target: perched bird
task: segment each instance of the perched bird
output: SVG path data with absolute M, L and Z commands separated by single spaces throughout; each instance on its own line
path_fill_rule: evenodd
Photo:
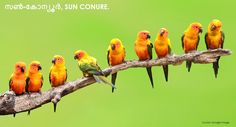
M 26 92 L 41 92 L 41 90 L 43 83 L 43 76 L 41 72 L 40 71 L 42 68 L 39 61 L 32 61 L 30 65 L 28 70 L 28 74 L 26 82 L 27 83 L 26 86 Z
M 184 33 L 181 38 L 182 42 L 182 47 L 185 53 L 188 53 L 192 51 L 196 51 L 197 50 L 200 39 L 200 35 L 198 34 L 202 33 L 202 25 L 200 23 L 196 22 L 193 23 L 192 22 Z M 192 62 L 190 61 L 186 61 L 186 67 L 188 70 L 189 73 L 191 68 Z
M 139 58 L 140 61 L 151 60 L 152 58 L 152 50 L 153 46 L 149 39 L 151 38 L 150 33 L 147 31 L 142 31 L 137 34 L 137 38 L 135 42 L 135 50 L 136 54 Z M 146 67 L 147 72 L 152 86 L 154 88 L 153 78 L 152 75 L 152 71 L 151 67 Z
M 170 41 L 168 37 L 168 30 L 165 28 L 161 28 L 159 33 L 157 34 L 157 38 L 156 38 L 154 46 L 155 48 L 156 53 L 158 57 L 158 58 L 162 58 L 167 56 L 171 54 L 171 45 Z M 163 65 L 163 69 L 165 76 L 165 80 L 168 81 L 168 65 Z
M 65 84 L 65 83 L 67 79 L 67 70 L 65 66 L 65 61 L 63 57 L 59 55 L 55 55 L 52 60 L 52 64 L 49 75 L 49 80 L 51 84 L 52 87 L 57 87 L 62 85 Z M 56 104 L 54 104 L 54 112 L 56 112 Z
M 219 20 L 215 19 L 209 24 L 208 28 L 208 32 L 205 34 L 205 38 L 206 48 L 208 49 L 212 49 L 223 48 L 224 41 L 225 37 L 224 32 L 221 30 L 222 24 Z M 220 56 L 219 56 L 216 61 L 216 62 L 213 63 L 213 67 L 215 76 L 216 79 L 218 74 L 219 64 Z
M 25 93 L 26 81 L 27 76 L 26 75 L 26 64 L 23 62 L 17 62 L 15 65 L 14 71 L 11 76 L 10 78 L 9 85 L 9 90 L 11 90 L 17 95 L 21 95 Z
M 84 77 L 88 77 L 93 76 L 95 80 L 99 83 L 103 82 L 104 83 L 109 85 L 113 87 L 111 88 L 115 88 L 115 86 L 106 79 L 105 75 L 100 68 L 97 63 L 97 60 L 93 57 L 89 56 L 85 51 L 81 50 L 77 50 L 74 54 L 74 58 L 76 61 L 76 59 L 78 60 L 78 64 L 79 68 L 82 72 Z
M 108 65 L 113 66 L 123 63 L 125 58 L 125 49 L 122 43 L 119 39 L 115 38 L 116 39 L 112 39 L 109 46 L 108 45 L 107 57 Z M 116 85 L 115 84 L 116 79 L 117 77 L 117 72 L 113 74 L 112 75 L 112 84 Z M 112 92 L 114 92 L 114 88 L 112 88 Z
M 26 81 L 27 76 L 26 75 L 26 64 L 23 62 L 18 62 L 15 64 L 14 71 L 11 76 L 9 82 L 9 90 L 14 92 L 17 95 L 21 95 L 25 93 Z M 16 114 L 14 112 L 13 116 L 15 117 Z
M 41 73 L 39 72 L 42 68 L 39 61 L 32 61 L 29 67 L 28 72 L 27 78 L 26 81 L 26 92 L 30 93 L 33 92 L 37 92 L 41 93 L 41 88 L 43 84 L 43 77 Z M 30 113 L 30 109 L 28 112 L 28 116 Z

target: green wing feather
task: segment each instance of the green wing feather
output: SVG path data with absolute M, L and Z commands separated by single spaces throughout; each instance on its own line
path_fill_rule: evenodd
M 9 83 L 9 90 L 11 90 L 12 78 L 10 78 Z
M 109 67 L 110 65 L 109 54 L 110 54 L 109 49 L 107 52 L 107 60 Z
M 97 64 L 89 63 L 91 64 L 85 63 L 81 63 L 80 62 L 79 67 L 82 72 L 86 72 L 90 74 L 98 75 L 102 75 L 102 73 L 100 68 Z
M 182 49 L 184 49 L 184 35 L 185 37 L 184 33 L 181 38 L 182 44 Z
M 151 60 L 152 58 L 152 50 L 153 46 L 151 42 L 150 44 L 147 45 L 148 51 L 148 53 Z
M 50 69 L 49 78 L 49 82 L 52 83 L 51 80 L 51 71 Z
M 209 49 L 207 42 L 208 40 L 208 33 L 206 33 L 205 36 L 205 40 L 206 48 Z
M 27 93 L 28 91 L 29 83 L 30 79 L 31 78 L 27 77 L 26 82 L 26 86 L 25 89 Z
M 198 36 L 198 37 L 196 48 L 197 51 L 198 47 L 200 40 L 200 36 Z
M 225 37 L 225 35 L 223 31 L 221 31 L 221 40 L 222 38 L 221 42 L 222 41 L 221 46 L 222 50 L 223 48 Z

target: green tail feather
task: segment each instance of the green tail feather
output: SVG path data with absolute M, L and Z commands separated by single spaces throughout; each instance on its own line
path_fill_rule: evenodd
M 151 83 L 152 87 L 153 89 L 154 87 L 154 85 L 153 80 L 151 67 L 147 67 L 146 69 Z
M 216 79 L 218 75 L 219 63 L 220 57 L 218 57 L 216 61 L 216 62 L 213 63 L 213 67 L 215 76 Z
M 163 65 L 163 69 L 165 77 L 166 82 L 168 82 L 168 65 Z
M 116 88 L 115 87 L 112 83 L 111 84 L 105 76 L 99 76 L 93 75 L 94 79 L 99 83 L 101 83 L 101 82 L 105 84 L 110 85 L 112 88 Z
M 117 72 L 113 74 L 112 75 L 112 80 L 111 80 L 113 85 L 115 86 L 115 84 L 117 76 Z M 113 86 L 112 89 L 112 93 L 113 93 L 115 88 Z
M 192 62 L 190 61 L 186 61 L 186 67 L 188 70 L 189 73 L 192 65 Z

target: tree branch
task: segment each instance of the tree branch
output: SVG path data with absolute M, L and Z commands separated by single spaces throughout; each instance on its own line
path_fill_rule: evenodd
M 1 95 L 0 96 L 0 115 L 4 115 L 13 114 L 17 113 L 24 112 L 38 108 L 47 103 L 52 102 L 56 104 L 59 102 L 62 97 L 75 91 L 82 88 L 90 85 L 96 82 L 93 77 L 85 77 L 77 79 L 77 80 L 65 83 L 65 85 L 60 86 L 41 93 L 37 93 L 25 94 L 20 96 L 16 96 L 13 92 L 9 91 Z M 156 66 L 166 65 L 167 64 L 178 65 L 182 64 L 185 60 L 191 61 L 195 63 L 204 64 L 215 62 L 217 57 L 220 56 L 224 56 L 229 55 L 232 53 L 230 50 L 224 49 L 216 49 L 214 50 L 210 50 L 198 52 L 192 52 L 187 54 L 179 55 L 172 55 L 165 58 L 143 61 L 131 60 L 119 65 L 114 66 L 103 70 L 104 74 L 109 75 L 113 73 L 131 68 L 141 67 Z

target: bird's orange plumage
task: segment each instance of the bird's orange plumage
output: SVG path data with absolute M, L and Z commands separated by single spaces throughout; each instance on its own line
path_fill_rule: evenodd
M 200 33 L 202 32 L 202 25 L 200 23 L 196 22 L 193 23 L 192 22 L 184 33 L 182 37 L 182 46 L 184 50 L 185 53 L 187 53 L 194 50 L 198 50 L 197 49 L 199 42 L 200 39 L 199 34 Z
M 150 37 L 150 36 L 148 31 L 141 31 L 140 33 L 139 31 L 135 44 L 135 50 L 136 54 L 139 58 L 139 60 L 146 60 L 151 59 L 151 55 L 150 57 L 148 50 L 148 45 L 152 44 L 151 43 L 149 39 Z
M 30 65 L 28 73 L 27 82 L 27 90 L 25 91 L 32 92 L 40 92 L 41 90 L 41 88 L 43 84 L 43 77 L 41 73 L 39 72 L 41 69 L 40 63 L 37 61 L 33 61 Z
M 125 58 L 125 49 L 122 43 L 119 39 L 115 38 L 116 39 L 112 39 L 108 48 L 108 59 L 109 65 L 113 66 L 116 65 L 123 63 Z
M 26 64 L 22 62 L 17 62 L 15 65 L 15 69 L 12 75 L 11 76 L 9 83 L 10 90 L 12 90 L 16 95 L 20 95 L 25 93 L 26 79 L 26 74 L 25 72 L 26 68 Z
M 162 28 L 161 31 L 161 32 L 163 31 L 162 35 L 161 36 L 159 32 L 155 41 L 154 48 L 155 46 L 156 55 L 157 53 L 158 58 L 166 57 L 170 52 L 170 40 L 168 38 L 168 31 L 166 29 Z

